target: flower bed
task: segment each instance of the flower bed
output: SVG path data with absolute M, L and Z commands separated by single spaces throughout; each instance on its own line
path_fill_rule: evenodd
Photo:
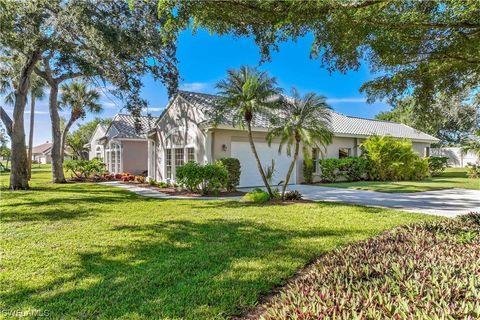
M 268 301 L 251 312 L 247 318 L 276 319 L 431 319 L 435 318 L 476 319 L 480 318 L 480 215 L 473 214 L 463 219 L 424 223 L 396 228 L 373 239 L 354 244 L 321 257 Z

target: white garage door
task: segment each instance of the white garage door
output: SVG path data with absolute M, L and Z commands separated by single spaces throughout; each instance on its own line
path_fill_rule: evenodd
M 263 181 L 258 170 L 255 159 L 251 150 L 249 142 L 232 142 L 231 147 L 231 156 L 235 158 L 239 159 L 241 166 L 240 187 L 264 186 Z M 263 169 L 271 165 L 273 158 L 275 162 L 275 173 L 272 181 L 272 185 L 276 185 L 285 179 L 288 168 L 291 162 L 291 157 L 287 157 L 285 148 L 282 149 L 282 153 L 278 155 L 278 144 L 272 143 L 270 148 L 267 143 L 255 143 L 256 149 L 262 164 Z M 295 183 L 296 179 L 296 168 L 294 168 L 290 179 L 290 183 Z

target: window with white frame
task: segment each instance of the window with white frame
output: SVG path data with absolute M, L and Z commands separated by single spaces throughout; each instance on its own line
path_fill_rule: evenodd
M 166 178 L 172 178 L 172 149 L 166 149 L 165 152 L 165 158 L 166 174 Z
M 121 151 L 120 146 L 119 144 L 114 142 L 110 144 L 110 148 L 108 151 L 109 157 L 108 162 L 109 171 L 115 173 L 120 173 L 121 171 Z
M 103 159 L 103 147 L 99 145 L 97 147 L 96 145 L 95 156 L 96 158 L 104 160 Z
M 313 169 L 313 173 L 318 173 L 319 171 L 319 150 L 317 148 L 313 148 L 315 149 L 312 149 L 312 153 Z
M 182 148 L 175 148 L 175 167 L 176 167 L 184 165 L 185 161 L 184 156 L 184 149 Z
M 195 149 L 193 148 L 188 148 L 186 149 L 187 151 L 187 162 L 194 161 L 195 161 Z

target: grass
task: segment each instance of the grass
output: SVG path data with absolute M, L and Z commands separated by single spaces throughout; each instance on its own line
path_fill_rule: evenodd
M 290 205 L 246 205 L 237 201 L 165 200 L 144 198 L 117 188 L 92 184 L 51 185 L 48 166 L 33 171 L 32 190 L 15 192 L 1 191 L 1 209 L 0 246 L 1 250 L 0 281 L 0 309 L 3 315 L 24 312 L 47 315 L 51 318 L 111 318 L 222 319 L 241 314 L 258 303 L 260 297 L 283 283 L 299 269 L 320 255 L 350 243 L 371 237 L 393 227 L 413 222 L 438 219 L 430 216 L 385 209 L 327 203 L 306 203 Z M 5 186 L 9 177 L 2 175 L 0 181 Z
M 368 181 L 344 182 L 317 184 L 321 186 L 344 188 L 363 190 L 370 190 L 380 192 L 394 193 L 407 192 L 418 192 L 456 188 L 473 189 L 480 190 L 480 179 L 471 179 L 466 176 L 466 170 L 463 168 L 447 168 L 447 170 L 438 177 L 434 177 L 421 181 Z

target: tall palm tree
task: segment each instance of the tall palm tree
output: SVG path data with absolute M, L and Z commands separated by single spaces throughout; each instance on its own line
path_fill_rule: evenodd
M 276 80 L 270 77 L 266 72 L 262 72 L 252 67 L 243 66 L 238 70 L 229 70 L 227 78 L 217 83 L 218 94 L 220 95 L 219 105 L 215 119 L 217 123 L 226 116 L 232 116 L 233 122 L 233 126 L 239 126 L 244 129 L 247 128 L 250 146 L 257 163 L 257 167 L 267 190 L 271 197 L 273 194 L 256 150 L 252 135 L 252 122 L 256 114 L 261 113 L 268 113 L 275 105 L 275 99 L 271 98 L 277 96 L 281 91 L 276 85 Z
M 31 104 L 29 131 L 28 154 L 28 179 L 31 179 L 32 163 L 33 136 L 34 130 L 35 109 L 36 99 L 42 99 L 45 95 L 46 81 L 34 74 L 33 73 L 31 77 L 30 98 L 30 106 Z
M 293 157 L 282 187 L 282 199 L 284 199 L 286 189 L 299 154 L 300 146 L 302 146 L 304 155 L 307 161 L 311 161 L 312 148 L 317 148 L 319 152 L 323 152 L 328 144 L 332 142 L 333 133 L 331 126 L 331 112 L 325 98 L 314 93 L 307 93 L 302 97 L 294 87 L 292 90 L 292 97 L 283 97 L 283 102 L 280 111 L 272 124 L 273 126 L 267 135 L 267 140 L 270 146 L 274 139 L 280 139 L 279 150 L 279 154 L 286 145 L 287 156 L 291 156 L 293 146 Z
M 102 107 L 98 102 L 100 98 L 100 95 L 98 91 L 94 89 L 90 89 L 87 83 L 75 81 L 62 86 L 62 95 L 59 104 L 59 108 L 70 108 L 70 119 L 67 121 L 63 130 L 61 144 L 61 157 L 63 162 L 66 139 L 69 131 L 74 122 L 85 117 L 87 113 L 98 113 L 102 111 Z

